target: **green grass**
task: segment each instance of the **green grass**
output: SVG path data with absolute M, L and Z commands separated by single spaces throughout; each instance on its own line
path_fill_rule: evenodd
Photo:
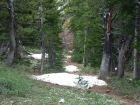
M 25 76 L 21 73 L 17 71 L 10 69 L 9 69 L 6 67 L 0 67 L 0 94 L 11 95 L 9 96 L 13 95 L 22 96 L 27 96 L 25 95 L 29 92 L 31 85 L 31 81 Z
M 9 105 L 12 103 L 12 104 L 17 105 L 58 105 L 59 101 L 59 100 L 63 98 L 66 101 L 62 104 L 65 105 L 124 105 L 119 103 L 119 102 L 104 95 L 101 95 L 93 93 L 89 93 L 86 91 L 78 89 L 65 87 L 53 87 L 49 86 L 49 87 L 44 86 L 44 83 L 37 81 L 37 83 L 36 81 L 32 87 L 32 89 L 28 94 L 28 96 L 24 97 L 20 97 L 14 96 L 6 98 L 3 95 L 0 104 Z
M 28 47 L 24 48 L 29 52 L 34 53 L 41 53 L 41 49 L 37 48 Z
M 115 77 L 114 78 L 110 78 L 109 81 L 110 84 L 112 84 L 110 85 L 114 87 L 115 91 L 119 92 L 119 93 L 128 97 L 129 98 L 131 98 L 135 100 L 140 102 L 140 80 L 129 80 L 131 79 L 126 77 L 119 79 Z
M 79 89 L 66 87 L 55 86 L 46 86 L 45 82 L 33 80 L 29 78 L 27 78 L 28 73 L 25 73 L 25 69 L 27 69 L 29 68 L 22 65 L 14 65 L 13 67 L 9 68 L 1 65 L 0 68 L 0 89 L 2 89 L 0 93 L 0 105 L 58 105 L 59 101 L 59 100 L 63 98 L 66 101 L 62 104 L 65 105 L 122 105 L 117 101 L 108 97 L 105 95 L 101 95 L 94 93 L 90 92 L 90 94 L 88 91 Z
M 88 66 L 86 67 L 80 67 L 80 70 L 83 72 L 90 74 L 98 74 L 99 72 L 99 68 L 95 68 Z

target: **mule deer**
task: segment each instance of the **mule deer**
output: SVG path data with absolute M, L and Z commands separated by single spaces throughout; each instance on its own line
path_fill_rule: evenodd
M 68 53 L 69 55 L 73 55 L 72 54 L 74 50 L 69 50 Z

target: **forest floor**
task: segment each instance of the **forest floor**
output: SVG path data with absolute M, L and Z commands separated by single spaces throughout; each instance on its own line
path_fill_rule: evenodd
M 86 91 L 90 92 L 88 93 L 93 92 L 100 94 L 104 94 L 114 99 L 118 100 L 122 103 L 126 104 L 127 105 L 140 105 L 140 103 L 137 102 L 133 99 L 128 98 L 127 96 L 123 95 L 122 94 L 117 92 L 117 90 L 116 92 L 113 86 L 112 88 L 112 86 L 108 84 L 107 86 L 94 86 Z M 68 61 L 66 64 L 67 65 L 73 65 L 79 67 L 84 65 L 80 64 L 79 64 L 75 62 Z M 61 86 L 49 83 L 46 83 L 46 86 L 61 87 Z M 90 74 L 84 73 L 83 74 L 80 70 L 80 72 L 73 72 L 73 74 L 88 75 L 92 75 Z M 95 76 L 97 74 L 92 74 L 93 75 Z

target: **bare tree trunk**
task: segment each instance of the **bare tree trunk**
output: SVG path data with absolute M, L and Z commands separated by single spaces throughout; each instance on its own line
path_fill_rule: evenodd
M 103 53 L 102 62 L 101 63 L 100 72 L 98 78 L 101 79 L 105 80 L 108 76 L 109 68 L 109 54 L 106 54 L 104 51 Z
M 39 6 L 40 16 L 40 25 L 41 29 L 40 27 L 41 33 L 40 31 L 41 37 L 41 48 L 42 52 L 41 63 L 41 68 L 40 72 L 42 73 L 44 69 L 45 55 L 45 41 L 44 43 L 45 37 L 45 33 L 42 32 L 43 24 L 43 6 L 41 2 Z
M 111 28 L 112 29 L 111 25 L 112 21 L 112 15 L 114 11 L 114 6 L 111 10 L 107 10 L 104 15 L 103 17 L 104 21 L 104 28 L 105 26 L 104 31 L 104 40 L 103 55 L 101 65 L 101 66 L 98 78 L 101 79 L 107 80 L 106 79 L 109 75 L 110 70 L 113 70 L 113 61 L 112 50 L 113 36 L 112 38 L 113 34 L 112 32 Z
M 45 53 L 46 51 L 44 39 L 45 38 L 45 34 L 43 32 L 42 35 L 42 48 L 41 46 L 42 52 L 41 65 L 41 73 L 42 73 L 44 69 L 45 59 Z
M 4 55 L 7 51 L 9 46 L 9 42 L 2 42 L 4 41 L 0 42 L 0 56 Z
M 137 54 L 138 56 L 138 52 L 136 48 L 134 48 L 133 55 L 134 59 L 133 64 L 133 77 L 131 78 L 135 79 L 139 78 L 138 63 L 137 65 L 138 60 L 137 56 L 138 58 Z
M 5 64 L 8 66 L 11 66 L 13 61 L 15 49 L 16 46 L 14 32 L 14 13 L 13 0 L 8 0 L 9 7 L 10 21 L 9 26 L 10 34 L 9 32 L 10 36 L 10 50 L 8 54 L 8 57 Z
M 50 37 L 49 46 L 50 44 L 49 51 L 49 55 L 48 53 L 49 57 L 49 68 L 52 69 L 53 69 L 54 65 L 54 48 L 52 34 Z M 51 29 L 52 31 L 52 26 Z
M 118 63 L 118 72 L 117 77 L 120 78 L 124 76 L 125 63 L 128 61 L 129 57 L 127 57 L 130 47 L 131 43 L 132 43 L 133 37 L 131 36 L 127 36 L 129 37 L 123 36 L 126 38 L 122 40 L 125 40 L 121 46 L 121 48 L 119 52 Z
M 18 49 L 20 49 L 19 46 L 20 46 L 19 39 L 14 40 L 16 41 L 16 43 L 15 54 L 14 54 L 16 58 L 20 57 L 19 58 L 21 57 L 20 53 L 21 54 L 20 50 Z
M 124 66 L 126 57 L 125 59 L 125 57 L 123 45 L 119 52 L 118 61 L 118 69 L 117 67 L 118 72 L 117 76 L 120 78 L 124 76 Z
M 112 53 L 111 53 L 110 62 L 109 75 L 112 76 L 116 75 L 115 66 L 114 57 Z M 112 50 L 110 51 L 112 52 Z
M 85 28 L 84 32 L 85 30 L 84 35 L 85 35 L 84 42 L 85 42 L 84 45 L 84 51 L 83 60 L 83 64 L 85 68 L 86 66 L 86 42 L 87 34 L 87 30 Z
M 133 64 L 133 79 L 139 78 L 139 74 L 138 65 L 138 52 L 136 48 L 135 49 L 134 47 L 133 55 L 134 59 Z M 138 42 L 137 40 L 139 27 L 138 28 L 139 24 L 140 12 L 140 3 L 136 8 L 136 12 L 137 14 L 135 22 L 135 32 L 134 45 L 136 47 Z

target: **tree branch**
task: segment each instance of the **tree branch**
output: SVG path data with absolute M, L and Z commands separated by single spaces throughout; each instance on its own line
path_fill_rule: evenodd
M 9 10 L 10 8 L 9 9 L 8 5 L 0 4 L 0 8 L 5 8 Z

